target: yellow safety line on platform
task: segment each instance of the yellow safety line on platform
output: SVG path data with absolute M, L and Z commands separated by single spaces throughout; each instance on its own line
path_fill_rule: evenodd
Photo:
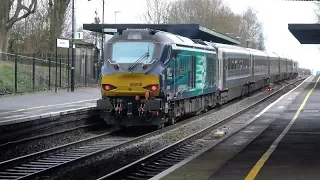
M 309 92 L 300 106 L 292 120 L 290 122 L 283 131 L 272 144 L 269 148 L 259 160 L 251 170 L 245 179 L 246 180 L 252 180 L 256 177 L 260 170 L 271 155 L 276 148 L 279 143 L 289 130 L 299 115 L 301 111 L 305 105 L 309 97 L 317 85 L 320 79 L 320 75 L 314 86 Z
M 86 102 L 99 100 L 97 99 L 88 99 L 90 100 L 86 100 L 71 102 L 59 104 L 46 105 L 42 106 L 28 108 L 16 110 L 12 111 L 0 112 L 0 114 L 13 113 L 25 111 L 30 110 L 45 108 L 55 107 L 56 106 L 60 106 L 74 104 Z

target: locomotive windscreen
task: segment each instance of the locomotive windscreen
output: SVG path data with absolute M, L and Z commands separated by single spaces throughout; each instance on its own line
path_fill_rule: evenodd
M 154 43 L 150 42 L 119 42 L 121 41 L 114 43 L 112 49 L 112 62 L 117 63 L 134 63 L 138 61 L 141 63 L 150 63 L 152 60 L 154 48 L 155 47 Z

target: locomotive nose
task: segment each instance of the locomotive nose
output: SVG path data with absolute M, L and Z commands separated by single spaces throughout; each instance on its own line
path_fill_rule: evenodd
M 102 82 L 102 91 L 103 95 L 108 96 L 145 96 L 145 93 L 148 92 L 153 96 L 159 96 L 160 92 L 160 86 L 159 79 L 157 75 L 150 75 L 134 73 L 115 73 L 117 74 L 107 75 L 103 75 Z

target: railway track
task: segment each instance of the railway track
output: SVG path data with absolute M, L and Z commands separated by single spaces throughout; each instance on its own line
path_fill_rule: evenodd
M 121 129 L 118 128 L 114 128 L 106 133 L 90 138 L 79 141 L 54 148 L 35 153 L 6 161 L 0 163 L 0 179 L 23 179 L 28 178 L 33 179 L 37 175 L 49 170 L 62 166 L 67 163 L 78 160 L 82 158 L 90 156 L 91 154 L 99 152 L 99 151 L 109 149 L 120 144 L 127 142 L 135 138 L 133 137 L 124 137 L 113 135 Z
M 210 145 L 212 141 L 205 139 L 201 139 L 209 133 L 215 131 L 228 122 L 235 119 L 238 116 L 246 112 L 259 104 L 269 98 L 282 91 L 287 87 L 292 86 L 296 86 L 295 83 L 302 81 L 301 79 L 291 83 L 285 83 L 286 85 L 271 94 L 270 95 L 251 105 L 247 108 L 236 112 L 218 123 L 197 132 L 179 141 L 156 152 L 140 159 L 124 167 L 106 175 L 97 180 L 126 180 L 124 179 L 133 180 L 139 180 L 150 179 L 155 176 L 178 163 L 185 159 L 202 150 L 206 147 Z M 249 124 L 248 122 L 244 127 Z
M 37 140 L 48 137 L 62 134 L 71 133 L 75 131 L 84 131 L 87 129 L 89 129 L 105 125 L 105 123 L 103 122 L 97 122 L 99 123 L 86 124 L 71 128 L 53 132 L 52 133 L 42 134 L 34 136 L 33 136 L 29 134 L 33 134 L 36 132 L 28 132 L 27 137 L 25 138 L 13 138 L 7 141 L 0 143 L 0 148 L 3 148 L 7 146 L 14 146 L 19 144 L 29 142 L 27 141 Z M 43 131 L 42 129 L 41 131 Z M 31 137 L 28 137 L 29 136 Z
M 50 172 L 54 172 L 58 168 L 60 169 L 71 164 L 102 153 L 114 150 L 118 148 L 125 147 L 129 145 L 140 141 L 147 137 L 153 136 L 169 130 L 186 123 L 189 121 L 183 121 L 176 124 L 168 127 L 164 129 L 157 130 L 150 133 L 130 137 L 126 136 L 121 136 L 117 135 L 121 129 L 117 128 L 113 128 L 110 132 L 94 137 L 71 143 L 39 152 L 17 158 L 2 162 L 0 162 L 0 179 L 35 179 L 36 177 L 40 177 Z M 276 93 L 275 91 L 273 94 L 251 106 L 251 107 L 259 103 Z M 222 124 L 220 123 L 214 125 L 217 126 Z M 206 129 L 209 130 L 212 126 Z
M 50 134 L 55 133 L 62 130 L 66 131 L 78 128 L 81 126 L 84 127 L 88 125 L 101 122 L 99 119 L 99 114 L 92 110 L 87 112 L 79 112 L 76 117 L 74 114 L 69 114 L 57 117 L 53 117 L 45 118 L 38 120 L 34 121 L 30 121 L 9 125 L 5 125 L 0 127 L 0 146 L 11 142 L 20 140 L 30 138 L 37 136 L 46 136 L 46 134 Z
M 140 135 L 134 135 L 128 136 L 128 132 L 125 128 L 121 129 L 117 127 L 110 129 L 109 132 L 90 138 L 49 149 L 39 152 L 20 157 L 6 161 L 0 162 L 0 180 L 5 179 L 33 179 L 51 171 L 53 171 L 57 168 L 62 168 L 66 165 L 70 165 L 70 163 L 75 163 L 80 160 L 84 160 L 94 155 L 108 151 L 112 151 L 114 149 L 127 146 L 140 140 L 146 137 L 156 135 L 164 130 L 164 129 L 156 131 L 150 133 L 141 131 L 137 133 Z M 174 128 L 176 126 L 171 126 L 165 129 Z

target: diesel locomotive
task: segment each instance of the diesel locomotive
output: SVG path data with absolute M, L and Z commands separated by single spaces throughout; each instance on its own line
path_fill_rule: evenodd
M 265 87 L 270 83 L 296 77 L 298 73 L 298 62 L 274 53 L 205 41 L 197 39 L 192 39 L 167 32 L 151 29 L 127 29 L 119 31 L 106 43 L 104 51 L 104 62 L 101 72 L 101 92 L 102 98 L 97 101 L 97 108 L 100 112 L 102 118 L 109 124 L 123 126 L 156 126 L 160 128 L 167 124 L 173 124 L 182 116 L 188 114 L 198 114 L 215 106 L 224 104 L 233 99 L 243 96 L 247 96 L 252 92 Z

